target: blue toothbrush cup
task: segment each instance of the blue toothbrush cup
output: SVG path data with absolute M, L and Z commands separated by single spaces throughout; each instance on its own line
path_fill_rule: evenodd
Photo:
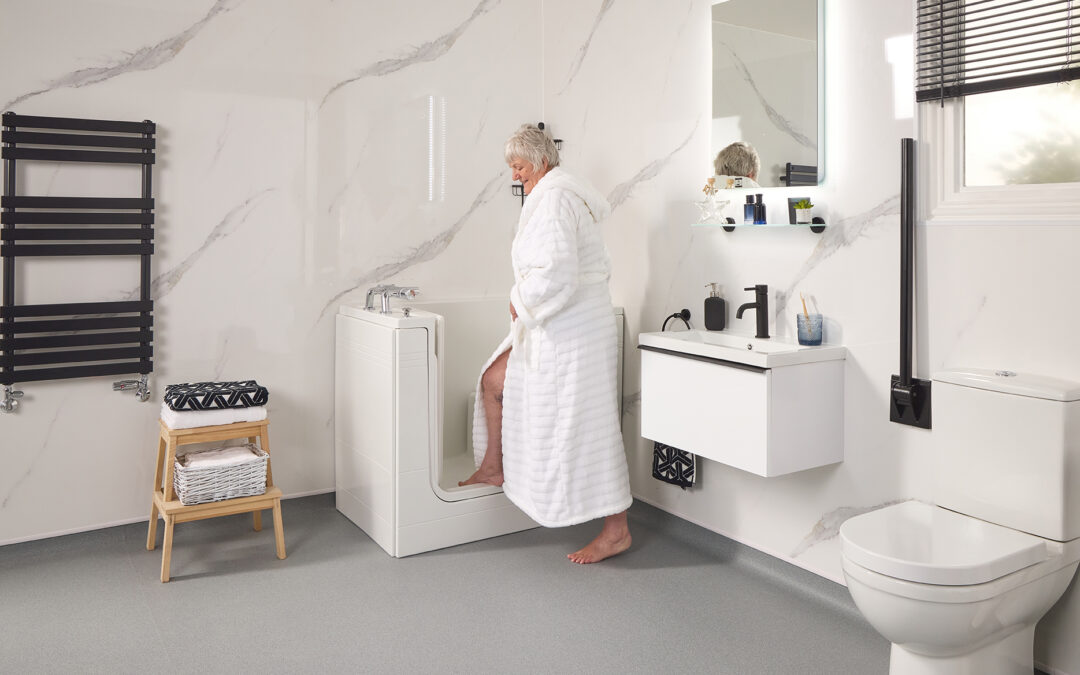
M 804 314 L 800 313 L 796 315 L 797 319 L 797 335 L 799 344 L 806 346 L 814 346 L 821 345 L 822 341 L 823 327 L 823 318 L 821 314 Z

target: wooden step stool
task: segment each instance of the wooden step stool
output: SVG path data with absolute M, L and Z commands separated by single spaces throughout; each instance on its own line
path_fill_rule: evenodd
M 170 578 L 170 565 L 174 524 L 178 523 L 240 513 L 253 512 L 254 531 L 261 531 L 261 510 L 270 508 L 273 512 L 277 558 L 284 559 L 286 555 L 280 506 L 281 490 L 273 485 L 269 456 L 266 467 L 266 490 L 264 494 L 193 505 L 183 505 L 175 493 L 173 482 L 177 446 L 196 443 L 245 438 L 254 445 L 258 439 L 259 447 L 269 455 L 268 420 L 253 422 L 241 422 L 224 425 L 179 429 L 171 429 L 161 420 L 152 504 L 147 540 L 147 550 L 154 550 L 156 543 L 156 532 L 159 513 L 165 522 L 161 574 L 161 582 L 168 582 Z

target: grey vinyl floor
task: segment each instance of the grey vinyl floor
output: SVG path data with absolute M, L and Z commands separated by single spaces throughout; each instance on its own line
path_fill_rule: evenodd
M 610 673 L 842 673 L 852 675 L 887 673 L 889 644 L 861 618 L 843 587 L 638 502 L 629 510 L 634 546 L 628 553 L 598 565 L 577 566 L 563 557 L 595 535 L 596 524 L 559 529 L 539 529 L 395 560 L 334 509 L 332 494 L 282 502 L 288 559 L 276 560 L 269 512 L 262 532 L 252 532 L 248 515 L 176 525 L 171 583 L 159 583 L 160 551 L 145 551 L 145 523 L 0 547 L 0 673 L 159 671 L 163 672 Z

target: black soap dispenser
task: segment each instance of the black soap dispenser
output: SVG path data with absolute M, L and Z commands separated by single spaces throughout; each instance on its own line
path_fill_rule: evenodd
M 707 288 L 711 286 L 710 296 L 705 299 L 704 306 L 704 321 L 706 329 L 712 331 L 719 331 L 725 329 L 726 311 L 726 302 L 719 294 L 719 285 L 715 282 L 707 284 Z

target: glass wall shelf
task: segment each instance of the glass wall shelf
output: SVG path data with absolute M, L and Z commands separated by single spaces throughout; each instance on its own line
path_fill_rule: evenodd
M 812 224 L 795 224 L 781 223 L 753 224 L 737 223 L 703 222 L 693 223 L 693 227 L 721 227 L 727 232 L 732 232 L 737 228 L 745 229 L 762 228 L 809 228 L 811 232 L 821 234 L 825 229 L 826 225 L 823 219 L 819 217 L 814 217 Z

